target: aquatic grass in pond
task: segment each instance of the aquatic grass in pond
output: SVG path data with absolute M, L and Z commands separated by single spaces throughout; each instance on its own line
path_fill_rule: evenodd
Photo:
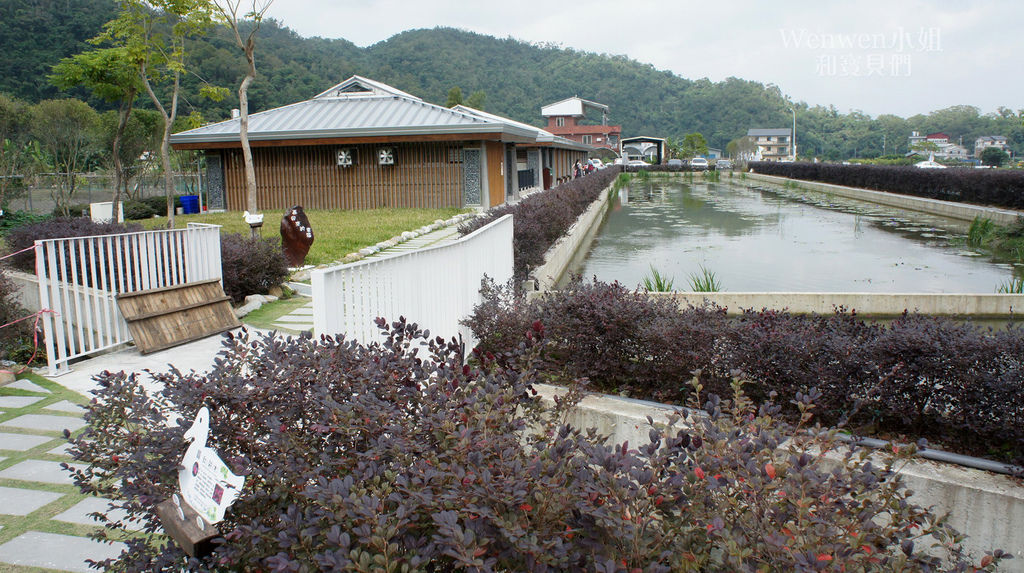
M 643 282 L 644 289 L 650 292 L 672 292 L 674 284 L 674 279 L 661 274 L 659 272 L 653 265 L 650 266 L 651 274 L 644 277 Z
M 1024 277 L 1014 277 L 998 286 L 997 292 L 1003 294 L 1024 294 Z
M 995 226 L 991 219 L 985 218 L 978 216 L 972 222 L 968 231 L 967 244 L 973 247 L 979 247 L 995 232 Z
M 722 290 L 722 284 L 717 278 L 714 272 L 700 264 L 698 273 L 691 274 L 689 280 L 691 288 L 693 292 L 718 292 Z
M 624 187 L 629 185 L 633 178 L 633 174 L 626 172 L 621 172 L 615 180 L 613 186 L 613 190 L 616 191 Z

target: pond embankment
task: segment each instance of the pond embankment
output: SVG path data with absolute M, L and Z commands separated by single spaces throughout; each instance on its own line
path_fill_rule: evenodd
M 794 184 L 799 188 L 878 204 L 921 212 L 970 222 L 977 217 L 986 218 L 999 225 L 1010 225 L 1015 223 L 1020 217 L 1024 217 L 1024 212 L 1006 209 L 931 199 L 811 181 L 790 179 L 783 177 L 760 174 L 751 172 L 743 174 L 746 180 L 761 181 L 779 185 Z

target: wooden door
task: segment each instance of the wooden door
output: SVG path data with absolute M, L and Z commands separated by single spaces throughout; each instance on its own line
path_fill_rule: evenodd
M 487 171 L 488 191 L 489 201 L 488 206 L 493 207 L 504 203 L 505 193 L 505 184 L 504 147 L 501 142 L 487 142 L 486 147 L 487 159 L 486 157 Z

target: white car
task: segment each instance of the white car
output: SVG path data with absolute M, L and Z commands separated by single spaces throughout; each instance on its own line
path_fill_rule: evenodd
M 709 169 L 709 164 L 706 158 L 700 157 L 695 157 L 690 160 L 690 166 L 692 170 L 698 170 L 703 171 Z
M 593 159 L 589 159 L 590 164 L 596 169 L 602 169 L 606 167 L 603 163 L 601 159 L 597 158 L 591 158 Z
M 630 160 L 627 165 L 633 167 L 646 167 L 650 164 L 642 160 L 634 159 L 635 160 Z

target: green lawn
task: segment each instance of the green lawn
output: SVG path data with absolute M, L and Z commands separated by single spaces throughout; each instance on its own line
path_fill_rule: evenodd
M 314 242 L 306 258 L 306 263 L 315 265 L 331 263 L 342 259 L 345 255 L 431 223 L 438 219 L 447 219 L 466 210 L 454 208 L 439 209 L 384 209 L 362 210 L 310 210 L 306 211 L 315 235 Z M 239 232 L 249 234 L 249 228 L 240 212 L 226 212 L 195 215 L 179 215 L 175 217 L 177 228 L 183 228 L 188 222 L 197 222 L 222 225 L 225 233 Z M 280 210 L 264 210 L 264 224 L 261 235 L 266 238 L 279 238 L 280 222 L 284 212 Z M 146 227 L 152 229 L 164 228 L 167 219 L 158 219 L 139 221 Z

